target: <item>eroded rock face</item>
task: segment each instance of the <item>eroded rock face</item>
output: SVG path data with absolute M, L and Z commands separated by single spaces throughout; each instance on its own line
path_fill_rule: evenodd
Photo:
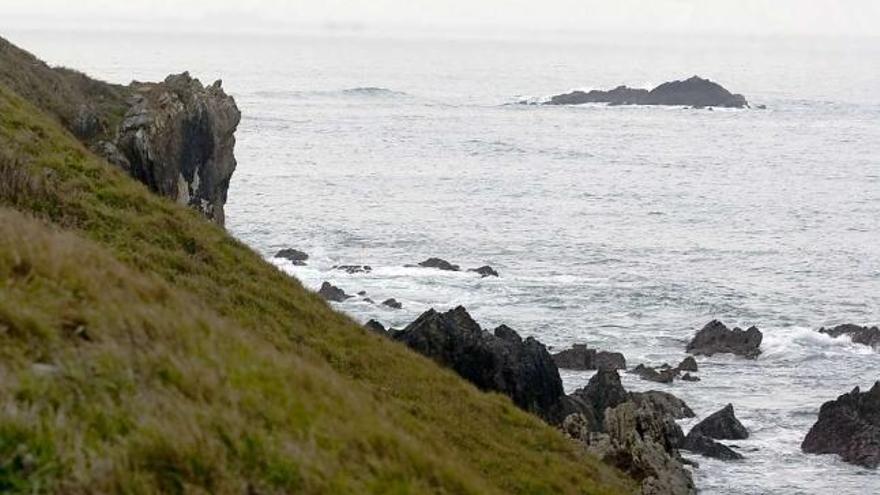
M 614 369 L 626 369 L 626 362 L 623 354 L 616 352 L 599 351 L 595 349 L 590 349 L 584 344 L 573 344 L 570 349 L 566 349 L 551 355 L 558 368 L 577 370 Z
M 734 410 L 732 404 L 727 404 L 725 407 L 707 417 L 692 428 L 691 433 L 699 433 L 709 438 L 716 439 L 741 440 L 749 437 L 749 432 L 735 416 Z
M 835 400 L 824 403 L 821 407 L 818 419 L 806 436 L 802 444 L 802 450 L 807 453 L 818 454 L 837 454 L 846 462 L 870 468 L 877 468 L 880 464 L 880 381 L 877 381 L 869 391 L 863 392 L 857 387 L 847 394 L 841 395 Z
M 518 407 L 535 414 L 554 424 L 559 424 L 562 419 L 559 414 L 564 393 L 558 371 L 544 345 L 531 337 L 523 339 L 513 330 L 505 326 L 498 327 L 493 334 L 483 330 L 470 316 L 464 308 L 460 306 L 443 314 L 432 309 L 426 312 L 405 328 L 394 335 L 394 339 L 454 370 L 460 375 L 483 390 L 500 392 L 509 396 Z
M 749 106 L 743 95 L 733 94 L 715 82 L 695 76 L 686 80 L 666 82 L 650 90 L 620 86 L 609 91 L 593 90 L 588 92 L 577 91 L 552 97 L 546 104 L 555 105 L 567 105 L 589 103 L 607 103 L 613 105 L 661 105 L 690 106 L 699 108 L 708 107 L 718 107 L 741 108 Z
M 718 320 L 712 320 L 700 330 L 686 347 L 687 353 L 710 356 L 719 353 L 730 353 L 754 359 L 760 354 L 760 346 L 763 336 L 759 329 L 753 326 L 744 331 L 739 328 L 730 329 Z
M 133 95 L 129 101 L 130 106 L 119 128 L 115 146 L 128 163 L 117 163 L 131 175 L 148 186 L 154 192 L 196 209 L 221 226 L 225 222 L 224 209 L 229 183 L 237 162 L 233 153 L 235 142 L 234 133 L 240 120 L 241 114 L 232 97 L 223 92 L 220 80 L 206 87 L 185 72 L 169 76 L 162 83 L 132 83 Z
M 819 332 L 835 337 L 846 335 L 850 337 L 853 342 L 873 347 L 880 350 L 880 329 L 876 326 L 872 327 L 853 325 L 855 324 L 844 324 L 829 328 L 820 328 Z

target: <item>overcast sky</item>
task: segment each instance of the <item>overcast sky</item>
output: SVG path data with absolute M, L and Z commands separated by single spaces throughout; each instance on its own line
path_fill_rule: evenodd
M 379 30 L 384 26 L 465 30 L 487 29 L 497 31 L 521 29 L 579 31 L 616 31 L 754 34 L 880 35 L 880 0 L 411 0 L 34 0 L 0 0 L 0 29 L 56 28 L 61 27 L 100 27 L 109 29 L 172 30 L 190 29 L 204 31 L 232 29 L 246 31 L 283 31 L 322 26 L 349 29 Z

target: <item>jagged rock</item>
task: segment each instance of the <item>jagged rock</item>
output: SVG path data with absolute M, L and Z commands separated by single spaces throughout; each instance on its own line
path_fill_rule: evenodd
M 301 266 L 306 264 L 305 261 L 308 260 L 309 256 L 308 254 L 302 251 L 296 249 L 290 248 L 285 248 L 280 250 L 276 253 L 274 257 L 279 258 L 286 259 L 290 261 L 295 265 Z
M 345 293 L 343 290 L 325 281 L 319 289 L 318 294 L 326 300 L 336 302 L 341 302 L 354 297 Z
M 483 278 L 491 276 L 499 277 L 498 272 L 490 266 L 487 265 L 477 268 L 470 269 L 467 271 L 479 273 Z
M 655 382 L 668 384 L 673 382 L 673 380 L 678 374 L 677 370 L 666 365 L 659 367 L 659 370 L 642 364 L 640 364 L 628 372 L 638 375 L 641 379 Z
M 516 405 L 558 425 L 564 419 L 560 415 L 564 395 L 560 375 L 545 346 L 533 338 L 522 339 L 515 331 L 505 326 L 498 327 L 493 334 L 485 331 L 474 321 L 463 307 L 459 307 L 442 314 L 432 309 L 424 313 L 400 332 L 394 334 L 394 339 L 454 370 L 460 375 L 483 390 L 496 391 L 508 395 Z
M 368 265 L 339 265 L 331 268 L 338 270 L 343 271 L 349 274 L 368 273 L 372 271 L 372 267 Z
M 709 80 L 694 76 L 686 80 L 667 82 L 660 85 L 651 90 L 632 88 L 621 86 L 608 91 L 593 90 L 588 92 L 577 91 L 552 97 L 546 104 L 555 105 L 567 105 L 589 103 L 607 103 L 613 105 L 662 105 L 691 106 L 696 108 L 711 107 L 722 107 L 741 108 L 749 106 L 746 100 L 742 95 L 731 93 L 720 85 Z
M 853 342 L 873 347 L 880 350 L 880 329 L 876 326 L 872 327 L 853 325 L 855 324 L 844 324 L 829 328 L 820 328 L 819 332 L 829 335 L 836 338 L 842 335 L 846 335 L 850 337 Z
M 804 452 L 814 454 L 838 454 L 845 462 L 874 469 L 880 466 L 880 380 L 867 392 L 861 392 L 857 386 L 850 393 L 841 395 L 835 400 L 824 403 L 820 409 L 818 419 L 806 436 L 801 447 Z
M 732 440 L 745 439 L 749 437 L 749 432 L 739 421 L 735 416 L 732 404 L 728 404 L 723 408 L 707 417 L 692 428 L 691 433 L 698 433 L 713 439 L 728 439 Z
M 629 394 L 631 399 L 637 403 L 647 402 L 655 409 L 676 419 L 692 418 L 696 416 L 692 409 L 681 399 L 669 393 L 661 391 L 649 391 L 645 392 L 633 392 Z
M 739 460 L 744 459 L 742 455 L 728 447 L 698 432 L 691 431 L 685 438 L 681 448 L 707 457 L 723 460 Z
M 134 96 L 129 100 L 130 106 L 119 128 L 116 145 L 129 163 L 128 173 L 148 186 L 152 191 L 194 208 L 222 226 L 225 219 L 223 209 L 231 176 L 237 164 L 233 152 L 235 141 L 234 134 L 241 116 L 233 98 L 223 91 L 219 80 L 207 87 L 185 72 L 177 75 L 170 75 L 162 83 L 133 83 Z
M 616 370 L 598 370 L 591 378 L 586 386 L 575 391 L 570 395 L 566 397 L 565 414 L 579 413 L 584 415 L 593 430 L 598 431 L 602 429 L 606 410 L 627 401 L 631 398 L 622 385 L 619 374 Z
M 382 302 L 381 304 L 387 307 L 394 309 L 402 309 L 403 305 L 395 299 L 393 298 L 389 298 Z
M 378 321 L 374 319 L 370 319 L 364 326 L 368 329 L 378 334 L 385 335 L 387 331 L 383 324 Z
M 744 331 L 739 328 L 729 329 L 718 320 L 713 320 L 701 329 L 686 347 L 687 353 L 710 356 L 717 353 L 731 353 L 749 358 L 756 358 L 760 353 L 760 346 L 763 336 L 759 329 L 753 326 Z
M 677 367 L 678 371 L 693 372 L 698 372 L 698 366 L 696 361 L 693 356 L 688 356 L 682 360 L 682 361 Z
M 458 265 L 454 265 L 442 259 L 438 258 L 430 258 L 422 262 L 418 263 L 418 266 L 423 267 L 430 268 L 434 268 L 446 271 L 460 271 L 460 267 Z
M 599 351 L 589 348 L 584 344 L 573 344 L 571 348 L 559 352 L 551 355 L 558 368 L 577 370 L 614 369 L 626 369 L 626 363 L 623 354 L 616 352 Z
M 698 377 L 686 372 L 681 378 L 682 381 L 697 382 L 702 380 Z

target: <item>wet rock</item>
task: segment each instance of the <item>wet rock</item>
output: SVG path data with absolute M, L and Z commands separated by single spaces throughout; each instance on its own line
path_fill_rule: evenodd
M 681 399 L 669 393 L 661 391 L 649 391 L 645 392 L 634 392 L 629 394 L 631 399 L 635 402 L 640 404 L 644 402 L 648 403 L 655 409 L 676 419 L 692 418 L 696 416 L 692 409 Z
M 760 353 L 760 346 L 763 337 L 761 332 L 754 326 L 744 331 L 739 328 L 729 329 L 718 320 L 713 320 L 701 329 L 686 347 L 687 353 L 710 356 L 719 353 L 730 353 L 750 358 L 756 358 Z
M 698 372 L 698 365 L 694 357 L 688 356 L 682 360 L 682 361 L 677 367 L 678 371 L 690 372 Z
M 662 365 L 658 370 L 643 364 L 639 364 L 629 372 L 635 374 L 644 380 L 667 384 L 672 383 L 674 378 L 678 375 L 678 371 L 666 365 L 665 369 Z
M 880 329 L 876 326 L 872 327 L 853 325 L 855 324 L 844 324 L 829 328 L 820 328 L 819 332 L 829 335 L 834 338 L 844 335 L 849 336 L 853 342 L 873 347 L 880 350 Z
M 682 381 L 697 382 L 702 380 L 699 377 L 692 375 L 689 373 L 684 373 L 684 374 L 681 378 Z
M 728 461 L 731 460 L 740 460 L 744 458 L 742 455 L 728 447 L 698 432 L 691 431 L 685 438 L 681 448 L 707 457 Z
M 383 335 L 387 334 L 387 331 L 383 324 L 375 319 L 370 319 L 364 326 L 368 329 L 376 333 Z
M 318 294 L 326 300 L 334 302 L 342 302 L 353 297 L 347 294 L 341 289 L 325 281 L 319 289 Z
M 577 370 L 614 369 L 626 369 L 626 362 L 623 354 L 616 352 L 597 351 L 596 349 L 590 349 L 584 344 L 573 344 L 571 348 L 559 352 L 551 355 L 558 368 Z
M 364 290 L 362 290 L 357 293 L 358 296 L 366 296 L 367 292 Z
M 544 345 L 531 337 L 523 339 L 509 327 L 501 326 L 493 334 L 483 330 L 470 316 L 464 308 L 460 306 L 443 314 L 432 309 L 424 313 L 400 332 L 394 334 L 394 339 L 448 367 L 483 390 L 496 391 L 508 395 L 516 405 L 545 419 L 554 424 L 559 424 L 563 419 L 560 415 L 563 397 L 562 382 L 557 369 Z
M 863 393 L 857 386 L 849 393 L 841 395 L 835 400 L 826 402 L 821 406 L 818 419 L 806 436 L 801 447 L 805 453 L 818 454 L 838 454 L 845 462 L 873 469 L 880 467 L 880 380 L 868 391 Z
M 649 91 L 645 89 L 631 88 L 622 85 L 609 91 L 593 90 L 588 92 L 577 91 L 552 97 L 546 104 L 555 105 L 567 105 L 589 103 L 607 103 L 611 105 L 662 105 L 689 106 L 697 108 L 712 107 L 720 107 L 741 108 L 749 106 L 743 95 L 733 94 L 715 82 L 695 76 L 686 80 L 666 82 Z
M 573 392 L 567 399 L 568 403 L 568 412 L 583 414 L 589 421 L 592 428 L 596 430 L 600 429 L 604 423 L 605 411 L 630 400 L 630 396 L 622 385 L 619 374 L 616 370 L 598 370 L 591 378 L 586 386 Z
M 390 298 L 388 299 L 387 299 L 381 303 L 382 305 L 393 309 L 402 309 L 403 305 L 395 299 L 394 298 Z
M 279 258 L 286 259 L 290 261 L 295 265 L 301 266 L 306 264 L 305 261 L 309 259 L 309 255 L 302 251 L 296 249 L 288 248 L 279 250 L 275 255 L 274 258 Z
M 372 267 L 368 265 L 339 265 L 331 268 L 338 270 L 343 271 L 349 274 L 368 273 L 372 271 Z
M 438 258 L 430 258 L 422 262 L 418 263 L 418 266 L 428 268 L 435 268 L 440 270 L 449 271 L 460 271 L 460 267 L 458 265 L 454 265 L 442 259 Z
M 499 273 L 490 266 L 487 265 L 477 268 L 470 269 L 467 271 L 479 273 L 483 278 L 491 276 L 499 277 Z
M 725 439 L 734 440 L 745 439 L 749 437 L 749 432 L 739 421 L 735 416 L 732 404 L 728 404 L 723 408 L 707 417 L 692 428 L 691 433 L 698 433 L 713 439 Z
M 131 87 L 135 95 L 129 99 L 129 108 L 117 132 L 118 136 L 115 144 L 128 161 L 129 167 L 126 171 L 155 192 L 196 209 L 221 226 L 225 222 L 224 206 L 231 177 L 237 164 L 233 152 L 235 142 L 234 133 L 240 120 L 241 114 L 233 98 L 222 91 L 220 80 L 206 87 L 185 72 L 168 76 L 162 83 L 133 83 Z
M 362 300 L 367 303 L 372 304 L 376 303 L 375 302 L 375 301 L 368 297 L 364 297 Z

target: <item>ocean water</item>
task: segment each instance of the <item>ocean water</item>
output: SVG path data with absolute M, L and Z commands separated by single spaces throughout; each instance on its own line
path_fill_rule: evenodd
M 336 306 L 359 320 L 374 318 L 399 328 L 430 307 L 443 310 L 462 304 L 487 328 L 504 323 L 557 349 L 577 342 L 625 353 L 629 364 L 678 363 L 692 334 L 713 317 L 737 326 L 757 325 L 764 333 L 763 354 L 754 362 L 723 355 L 699 359 L 701 382 L 660 385 L 623 376 L 628 389 L 663 389 L 682 397 L 702 417 L 731 402 L 753 436 L 736 444 L 747 459 L 729 464 L 699 457 L 694 479 L 704 494 L 863 494 L 880 492 L 880 473 L 844 464 L 834 456 L 804 455 L 798 448 L 823 402 L 880 378 L 880 352 L 814 330 L 842 322 L 880 325 L 880 39 L 655 37 L 525 33 L 499 38 L 410 33 L 310 34 L 283 36 L 164 35 L 104 33 L 16 32 L 3 34 L 54 64 L 68 65 L 109 81 L 154 80 L 187 69 L 207 83 L 220 76 L 243 111 L 236 152 L 239 161 L 226 206 L 228 230 L 268 258 L 282 247 L 296 247 L 312 255 L 307 267 L 276 263 L 312 289 L 327 280 L 353 294 L 364 289 L 374 301 L 396 297 L 405 308 L 393 310 L 354 299 Z M 726 110 L 599 106 L 549 107 L 512 104 L 575 89 L 651 85 L 696 74 L 710 78 L 768 109 Z M 502 274 L 499 279 L 405 267 L 434 255 L 469 268 L 489 263 Z M 562 371 L 568 391 L 584 385 L 591 373 Z M 331 269 L 337 264 L 370 264 L 372 273 L 350 275 Z

